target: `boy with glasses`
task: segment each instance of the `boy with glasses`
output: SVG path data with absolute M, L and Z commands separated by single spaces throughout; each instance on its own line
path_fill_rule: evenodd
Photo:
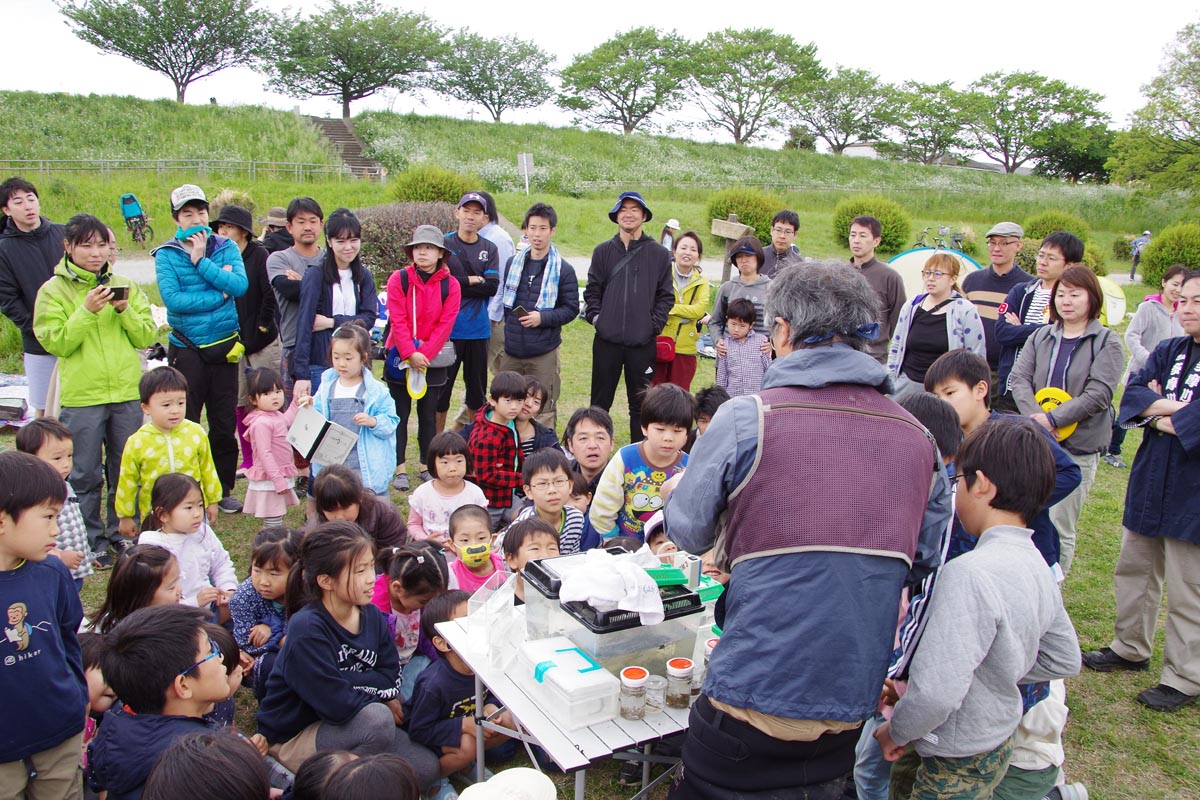
M 559 553 L 564 556 L 580 551 L 585 522 L 584 514 L 569 503 L 572 493 L 573 481 L 568 460 L 559 450 L 547 448 L 533 452 L 525 461 L 522 469 L 523 491 L 531 501 L 514 519 L 515 523 L 535 516 L 548 524 L 557 532 Z M 501 548 L 501 542 L 497 542 L 497 548 Z
M 993 334 L 1001 349 L 997 369 L 997 399 L 994 407 L 999 411 L 1017 412 L 1008 383 L 1009 376 L 1019 354 L 1027 339 L 1039 328 L 1049 322 L 1049 304 L 1054 285 L 1067 268 L 1082 262 L 1085 244 L 1077 237 L 1065 231 L 1055 231 L 1044 239 L 1037 255 L 1037 279 L 1014 287 L 996 311 L 997 315 Z

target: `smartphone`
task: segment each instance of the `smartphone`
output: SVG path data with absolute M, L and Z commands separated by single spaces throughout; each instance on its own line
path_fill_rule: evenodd
M 514 313 L 519 317 L 523 317 L 529 314 L 529 312 L 522 305 L 518 305 L 513 308 Z
M 110 286 L 109 288 L 112 294 L 110 300 L 117 301 L 128 300 L 129 294 L 129 286 Z

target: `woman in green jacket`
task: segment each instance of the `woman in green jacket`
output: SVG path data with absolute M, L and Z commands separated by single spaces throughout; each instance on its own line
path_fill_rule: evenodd
M 110 255 L 107 225 L 93 215 L 82 214 L 71 217 L 65 228 L 65 256 L 52 278 L 39 289 L 34 308 L 33 329 L 40 344 L 58 359 L 61 404 L 60 419 L 73 433 L 74 462 L 69 481 L 77 495 L 93 552 L 99 556 L 98 566 L 110 563 L 106 548 L 119 541 L 113 498 L 126 439 L 141 426 L 142 418 L 138 386 L 142 373 L 141 350 L 155 342 L 156 330 L 145 293 L 130 280 L 112 273 L 108 261 Z M 108 524 L 102 525 L 100 509 L 107 468 Z
M 697 333 L 697 323 L 709 312 L 710 284 L 701 274 L 702 243 L 695 231 L 686 231 L 675 240 L 674 261 L 672 272 L 675 301 L 661 335 L 674 340 L 674 358 L 666 361 L 657 360 L 652 384 L 673 383 L 688 391 L 696 371 Z

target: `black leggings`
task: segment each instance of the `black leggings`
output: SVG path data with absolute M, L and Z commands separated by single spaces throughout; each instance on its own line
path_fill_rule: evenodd
M 432 368 L 427 371 L 427 392 L 417 403 L 419 460 L 421 464 L 427 464 L 427 456 L 429 444 L 436 433 L 436 416 L 438 403 L 443 393 L 449 394 L 452 388 L 446 379 L 446 368 Z M 412 401 L 405 382 L 388 381 L 390 393 L 395 403 L 400 422 L 397 431 L 397 465 L 406 463 L 406 454 L 408 439 L 408 424 L 411 413 Z

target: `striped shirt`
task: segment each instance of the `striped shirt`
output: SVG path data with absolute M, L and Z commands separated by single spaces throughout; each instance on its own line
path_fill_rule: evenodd
M 559 555 L 567 555 L 580 552 L 582 536 L 585 521 L 582 512 L 572 506 L 568 505 L 563 508 L 562 520 L 559 526 Z M 536 516 L 536 509 L 533 504 L 529 504 L 513 519 L 513 523 Z M 500 549 L 503 545 L 503 534 L 497 540 L 495 548 Z

